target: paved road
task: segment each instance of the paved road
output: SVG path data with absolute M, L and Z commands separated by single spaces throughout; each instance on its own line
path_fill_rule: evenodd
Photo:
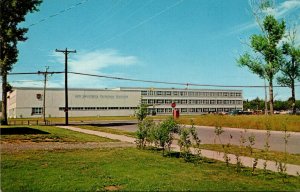
M 231 144 L 239 145 L 241 132 L 243 133 L 245 138 L 248 140 L 248 138 L 252 133 L 255 137 L 255 143 L 254 147 L 256 148 L 263 149 L 266 141 L 266 131 L 262 130 L 247 129 L 246 134 L 243 129 L 231 128 L 223 128 L 224 132 L 221 136 L 221 142 L 226 145 L 229 141 L 230 135 L 233 137 L 230 141 Z M 125 130 L 126 131 L 133 132 L 137 130 L 137 126 L 136 121 L 109 121 L 105 122 L 98 122 L 93 124 L 102 127 L 107 127 L 115 129 Z M 201 140 L 203 144 L 209 144 L 220 143 L 214 132 L 215 128 L 207 126 L 196 126 L 196 128 L 198 135 Z M 269 139 L 270 150 L 276 151 L 280 151 L 284 152 L 284 133 L 279 131 L 271 131 L 270 140 Z M 287 152 L 296 154 L 300 154 L 300 132 L 289 132 L 290 136 L 288 139 Z M 246 145 L 249 143 L 247 142 L 244 144 Z
M 223 128 L 224 132 L 221 136 L 221 141 L 224 145 L 230 141 L 231 144 L 239 145 L 240 143 L 241 134 L 243 134 L 247 141 L 245 144 L 246 145 L 250 144 L 249 143 L 247 138 L 253 134 L 255 137 L 255 143 L 254 147 L 260 149 L 264 149 L 264 144 L 265 146 L 267 136 L 266 135 L 267 131 L 261 130 L 247 129 L 246 132 L 242 129 L 232 128 Z M 214 127 L 197 126 L 197 131 L 202 143 L 206 144 L 219 143 L 219 141 L 214 132 Z M 276 151 L 280 151 L 284 152 L 285 148 L 284 141 L 284 132 L 276 131 L 271 131 L 269 140 L 270 150 Z M 291 153 L 300 154 L 300 132 L 288 132 L 289 135 L 287 147 L 287 152 Z M 233 138 L 230 140 L 230 134 Z
M 116 139 L 125 142 L 131 143 L 135 143 L 135 139 L 127 136 L 122 135 L 118 135 L 107 133 L 92 130 L 82 129 L 76 127 L 66 126 L 58 126 L 58 127 L 71 130 L 88 134 L 95 135 L 112 139 Z M 206 150 L 202 149 L 201 152 L 202 155 L 208 158 L 214 159 L 222 161 L 224 160 L 223 157 L 224 154 L 216 151 Z M 263 169 L 265 161 L 267 165 L 266 169 L 277 172 L 278 170 L 276 164 L 276 162 L 272 161 L 267 161 L 267 162 L 262 159 L 258 159 L 258 161 L 257 168 L 262 169 Z M 286 164 L 286 168 L 287 168 L 286 172 L 288 175 L 292 175 L 297 176 L 300 171 L 300 166 L 298 165 Z M 253 158 L 241 156 L 240 158 L 243 165 L 248 167 L 252 167 L 254 159 Z M 231 154 L 228 154 L 229 158 L 230 158 L 229 163 L 236 164 L 236 160 L 235 155 Z M 180 150 L 179 146 L 175 144 L 171 144 L 171 150 L 179 152 Z M 191 147 L 191 151 L 193 154 L 197 154 L 196 150 L 192 148 Z

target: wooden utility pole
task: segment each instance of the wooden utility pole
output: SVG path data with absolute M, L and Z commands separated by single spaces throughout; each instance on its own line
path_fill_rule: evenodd
M 68 54 L 71 53 L 76 53 L 76 50 L 71 51 L 66 48 L 65 50 L 60 50 L 56 49 L 55 51 L 57 52 L 61 52 L 65 54 L 65 110 L 64 108 L 65 114 L 65 123 L 66 127 L 68 124 L 68 107 L 69 109 L 68 104 L 68 80 L 67 82 L 68 75 L 67 77 L 68 73 L 68 66 L 67 68 L 68 62 Z
M 46 125 L 46 91 L 47 75 L 49 74 L 48 72 L 49 66 L 46 66 L 46 68 L 45 72 L 38 71 L 39 74 L 43 74 L 44 76 L 44 82 L 43 97 L 43 120 Z

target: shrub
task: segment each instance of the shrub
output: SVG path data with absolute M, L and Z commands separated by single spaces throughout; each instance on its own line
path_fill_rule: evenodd
M 143 104 L 139 105 L 137 110 L 135 112 L 135 116 L 138 120 L 139 121 L 143 121 L 143 118 L 144 120 L 147 116 L 148 112 L 147 105 Z
M 159 124 L 153 129 L 152 134 L 153 139 L 155 143 L 162 147 L 163 151 L 163 156 L 166 146 L 168 149 L 169 152 L 170 150 L 170 148 L 174 138 L 174 133 L 178 133 L 179 131 L 179 126 L 171 116 L 170 118 L 168 118 Z
M 145 119 L 141 121 L 139 121 L 138 125 L 138 129 L 136 133 L 137 138 L 136 141 L 137 147 L 142 148 L 144 148 L 146 145 L 146 143 L 151 141 L 150 137 L 151 131 L 155 126 L 155 123 L 150 119 Z

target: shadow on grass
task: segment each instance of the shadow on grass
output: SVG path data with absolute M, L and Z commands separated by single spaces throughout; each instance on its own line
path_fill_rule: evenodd
M 1 135 L 16 135 L 33 134 L 50 134 L 50 133 L 36 129 L 25 127 L 16 127 L 12 128 L 2 128 L 0 129 Z
M 166 150 L 165 149 L 164 157 L 173 158 L 180 158 L 184 159 L 185 162 L 197 164 L 202 163 L 211 164 L 216 163 L 216 160 L 210 159 L 202 156 L 191 154 L 192 153 L 185 154 L 181 152 L 171 151 L 170 152 Z M 146 147 L 145 150 L 148 150 L 154 152 L 163 153 L 163 149 L 162 148 L 152 147 Z
M 136 123 L 126 122 L 113 122 L 111 123 L 103 123 L 95 124 L 97 123 L 93 124 L 85 124 L 87 125 L 101 127 L 118 127 L 132 125 L 136 125 Z

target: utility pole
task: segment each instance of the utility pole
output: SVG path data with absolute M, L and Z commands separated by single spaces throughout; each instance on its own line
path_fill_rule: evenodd
M 65 50 L 60 50 L 56 49 L 55 51 L 57 52 L 61 52 L 65 54 L 65 110 L 64 108 L 65 114 L 65 124 L 67 127 L 68 123 L 68 81 L 67 77 L 68 79 L 67 73 L 68 75 L 68 54 L 71 53 L 76 53 L 76 50 L 71 51 L 66 48 Z
M 46 114 L 46 105 L 45 107 L 46 103 L 46 88 L 47 78 L 49 66 L 46 66 L 46 68 L 45 72 L 42 72 L 38 71 L 38 73 L 42 73 L 44 76 L 44 82 L 43 97 L 43 120 L 46 126 L 46 116 L 45 118 Z

